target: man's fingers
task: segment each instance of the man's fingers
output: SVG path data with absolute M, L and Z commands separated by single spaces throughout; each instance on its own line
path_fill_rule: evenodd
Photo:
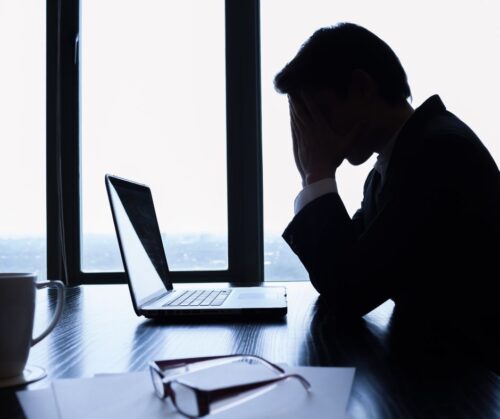
M 310 123 L 316 124 L 318 126 L 323 126 L 326 124 L 328 124 L 322 110 L 316 101 L 306 95 L 302 95 L 302 105 L 304 109 L 304 113 L 306 113 L 309 117 Z
M 302 127 L 303 127 L 307 124 L 310 117 L 308 113 L 307 109 L 302 101 L 298 95 L 293 97 L 289 96 L 289 101 L 291 112 L 293 113 L 296 123 Z
M 304 170 L 300 157 L 298 143 L 296 140 L 293 143 L 293 150 L 295 163 L 301 177 L 305 176 L 304 175 Z
M 298 119 L 296 112 L 292 105 L 291 100 L 289 100 L 291 129 L 293 149 L 294 158 L 298 171 L 303 179 L 304 173 L 304 169 L 301 162 L 299 152 L 299 142 L 301 141 L 300 122 Z

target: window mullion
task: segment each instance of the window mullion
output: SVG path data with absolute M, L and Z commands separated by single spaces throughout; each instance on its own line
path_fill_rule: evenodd
M 80 278 L 79 259 L 79 206 L 79 118 L 78 59 L 76 39 L 79 29 L 79 1 L 66 2 L 59 0 L 47 0 L 47 268 L 48 279 L 64 279 L 70 285 L 78 284 Z
M 226 0 L 226 68 L 227 90 L 227 144 L 229 243 L 229 265 L 232 281 L 239 282 L 259 282 L 263 280 L 262 154 L 261 146 L 260 77 L 259 2 L 255 0 Z

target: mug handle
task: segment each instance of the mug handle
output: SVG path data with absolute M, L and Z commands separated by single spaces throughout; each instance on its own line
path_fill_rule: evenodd
M 65 288 L 64 284 L 60 281 L 46 281 L 44 282 L 35 283 L 36 288 L 39 289 L 54 286 L 57 288 L 57 303 L 55 313 L 50 323 L 44 332 L 43 332 L 37 337 L 32 339 L 31 346 L 33 346 L 39 342 L 47 336 L 53 329 L 55 327 L 61 316 L 64 303 L 64 294 Z

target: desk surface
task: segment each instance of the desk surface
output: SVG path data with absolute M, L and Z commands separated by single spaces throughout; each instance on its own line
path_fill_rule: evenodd
M 122 285 L 102 285 L 84 286 L 68 289 L 63 317 L 53 333 L 30 351 L 29 364 L 44 366 L 51 378 L 91 376 L 96 373 L 144 370 L 151 359 L 242 353 L 257 354 L 275 362 L 285 362 L 292 365 L 333 366 L 356 366 L 356 373 L 349 409 L 354 418 L 500 418 L 500 378 L 473 358 L 458 349 L 455 344 L 442 342 L 434 336 L 429 336 L 409 326 L 396 326 L 393 313 L 393 304 L 389 301 L 359 321 L 345 324 L 329 315 L 318 301 L 317 294 L 308 282 L 282 284 L 288 287 L 289 313 L 283 321 L 253 322 L 196 323 L 167 325 L 147 320 L 134 314 L 127 288 Z M 38 297 L 36 328 L 43 326 L 54 310 L 55 295 L 49 290 Z M 23 417 L 13 390 L 1 390 L 0 395 L 1 417 Z M 34 388 L 47 385 L 48 379 L 30 386 Z

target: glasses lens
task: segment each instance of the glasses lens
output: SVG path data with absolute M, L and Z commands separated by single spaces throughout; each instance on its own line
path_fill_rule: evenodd
M 150 372 L 154 388 L 156 395 L 160 398 L 164 398 L 165 396 L 164 386 L 161 375 L 154 368 L 150 368 Z
M 195 390 L 184 384 L 180 382 L 176 381 L 171 381 L 171 388 L 174 394 L 175 398 L 175 403 L 178 410 L 182 413 L 188 416 L 194 417 L 198 417 L 200 414 L 197 398 Z

